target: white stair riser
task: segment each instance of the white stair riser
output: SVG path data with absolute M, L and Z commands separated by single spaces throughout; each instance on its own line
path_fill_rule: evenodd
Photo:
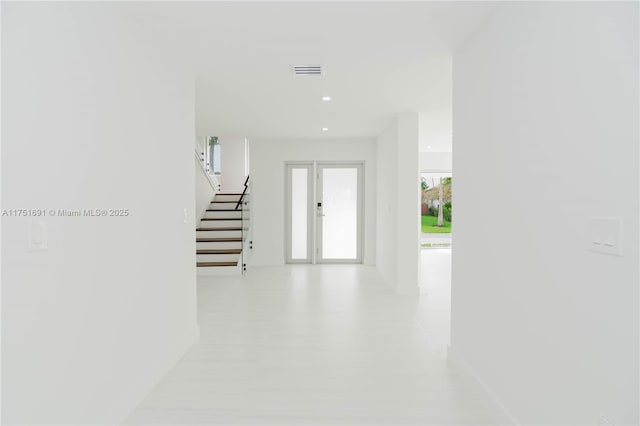
M 196 242 L 196 249 L 242 249 L 242 243 L 240 242 Z
M 207 211 L 204 215 L 205 218 L 241 218 L 241 211 Z
M 222 267 L 197 267 L 197 276 L 217 276 L 221 275 L 226 276 L 238 276 L 242 274 L 242 268 L 240 264 L 236 266 Z
M 217 201 L 232 201 L 238 203 L 236 202 L 240 199 L 240 195 L 226 195 L 216 194 L 214 200 Z
M 210 231 L 212 230 L 202 231 L 198 230 L 196 233 L 196 238 L 238 238 L 242 236 L 242 232 L 238 230 L 239 231 L 220 231 L 216 230 Z
M 209 208 L 209 209 L 216 210 L 220 210 L 235 209 L 236 205 L 236 203 L 232 202 L 225 202 L 221 203 L 210 203 Z M 239 211 L 240 207 L 237 211 Z
M 242 220 L 202 220 L 200 223 L 200 227 L 205 228 L 210 228 L 231 227 L 242 227 Z
M 238 254 L 197 254 L 196 257 L 197 262 L 238 262 L 240 255 Z

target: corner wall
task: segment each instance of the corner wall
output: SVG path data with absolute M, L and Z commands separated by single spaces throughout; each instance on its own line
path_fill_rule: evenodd
M 420 245 L 420 204 L 418 144 L 418 113 L 402 113 L 395 118 L 376 140 L 378 180 L 377 190 L 376 265 L 383 278 L 398 294 L 418 294 L 419 255 Z
M 515 2 L 499 4 L 478 30 L 454 54 L 454 107 L 455 225 L 452 294 L 452 353 L 465 361 L 519 424 L 596 425 L 603 414 L 615 425 L 639 424 L 638 363 L 639 209 L 638 2 Z M 623 219 L 623 257 L 588 252 L 587 219 L 591 216 L 617 217 Z
M 135 22 L 129 22 L 125 3 L 2 3 L 2 209 L 45 209 L 45 218 L 4 216 L 2 222 L 2 424 L 119 424 L 197 338 L 194 210 L 194 81 L 174 64 L 165 60 L 169 53 Z M 47 213 L 51 209 L 128 209 L 126 216 L 88 217 L 64 217 Z M 41 220 L 47 226 L 48 250 L 31 251 L 28 242 L 29 229 Z M 186 207 L 188 223 L 183 222 Z

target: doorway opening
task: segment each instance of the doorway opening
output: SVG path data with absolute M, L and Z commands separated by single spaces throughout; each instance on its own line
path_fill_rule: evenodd
M 421 176 L 421 248 L 450 248 L 452 241 L 452 177 L 451 173 L 423 173 Z
M 445 350 L 450 343 L 451 315 L 451 262 L 453 246 L 452 239 L 454 225 L 452 214 L 453 207 L 452 200 L 453 179 L 451 173 L 437 172 L 433 173 L 421 173 L 421 232 L 420 236 L 421 244 L 421 269 L 420 282 L 421 292 L 425 294 L 426 317 L 423 324 L 438 346 Z
M 362 263 L 363 163 L 309 162 L 285 163 L 286 181 L 285 186 L 286 202 L 286 263 Z

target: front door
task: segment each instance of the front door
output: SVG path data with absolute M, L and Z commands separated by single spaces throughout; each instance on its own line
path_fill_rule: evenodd
M 286 164 L 286 193 L 287 197 L 286 234 L 287 263 L 362 263 L 362 175 L 363 165 L 359 163 L 348 163 L 309 162 Z

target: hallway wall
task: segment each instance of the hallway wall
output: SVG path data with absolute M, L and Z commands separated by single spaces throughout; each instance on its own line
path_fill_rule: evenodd
M 396 261 L 397 249 L 396 233 L 394 227 L 388 225 L 398 223 L 398 216 L 396 195 L 398 168 L 397 148 L 398 138 L 398 122 L 396 117 L 378 137 L 376 143 L 378 166 L 382 178 L 377 181 L 377 197 L 376 256 L 376 265 L 381 275 L 387 284 L 395 289 L 398 265 Z
M 408 112 L 397 115 L 377 139 L 376 144 L 379 179 L 377 189 L 376 264 L 381 274 L 390 287 L 400 294 L 418 294 L 420 239 L 420 183 L 418 147 L 419 135 L 418 114 Z
M 120 3 L 2 3 L 2 209 L 129 209 L 125 217 L 63 217 L 47 213 L 45 217 L 2 217 L 2 424 L 119 424 L 193 342 L 197 335 L 194 209 L 194 105 L 193 80 L 166 57 L 173 57 L 134 21 L 133 23 Z M 29 230 L 41 221 L 47 226 L 48 250 L 32 251 L 28 243 Z M 186 207 L 188 223 L 183 222 Z
M 282 265 L 285 261 L 285 211 L 285 161 L 364 161 L 364 188 L 363 263 L 369 265 L 375 263 L 376 185 L 377 175 L 376 170 L 374 141 L 366 139 L 337 140 L 333 139 L 311 140 L 260 140 L 252 139 L 251 144 L 252 215 L 253 251 L 251 263 L 255 266 Z
M 606 416 L 614 425 L 638 424 L 638 322 L 638 250 L 639 138 L 638 115 L 638 2 L 511 2 L 499 4 L 482 25 L 454 54 L 454 109 L 455 225 L 452 294 L 452 355 L 463 360 L 520 424 L 598 425 L 599 416 Z M 594 253 L 588 250 L 589 234 L 587 224 L 588 217 L 619 217 L 623 221 L 622 257 Z
M 246 176 L 245 171 L 245 139 L 244 137 L 236 137 L 220 136 L 221 150 L 221 184 L 222 192 L 234 192 L 241 193 L 244 188 L 244 184 Z

